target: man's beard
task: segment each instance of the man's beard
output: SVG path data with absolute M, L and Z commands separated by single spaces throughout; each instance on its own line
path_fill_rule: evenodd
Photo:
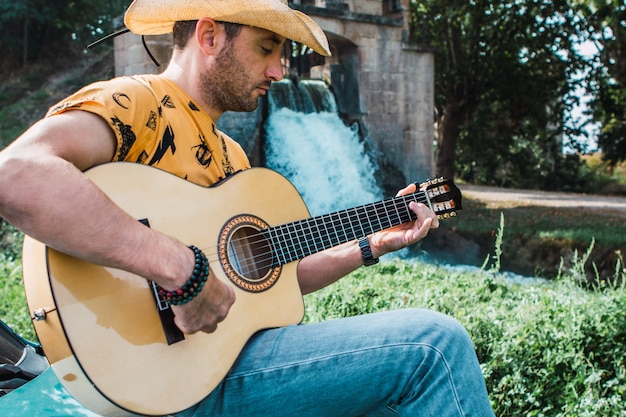
M 220 53 L 217 57 L 214 66 L 203 72 L 201 80 L 203 99 L 209 106 L 222 112 L 230 111 L 243 112 L 249 112 L 255 110 L 258 106 L 258 98 L 253 97 L 252 92 L 258 85 L 252 84 L 246 74 L 246 67 L 236 58 L 231 41 Z M 268 82 L 263 85 L 270 85 Z

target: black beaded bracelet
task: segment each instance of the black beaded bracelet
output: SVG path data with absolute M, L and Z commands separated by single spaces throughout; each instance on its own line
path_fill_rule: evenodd
M 158 285 L 156 285 L 158 295 L 160 300 L 173 305 L 183 305 L 190 301 L 199 294 L 208 279 L 209 273 L 209 265 L 207 257 L 201 250 L 191 244 L 189 247 L 195 254 L 195 264 L 193 272 L 189 279 L 182 287 L 177 290 L 171 291 L 167 291 Z

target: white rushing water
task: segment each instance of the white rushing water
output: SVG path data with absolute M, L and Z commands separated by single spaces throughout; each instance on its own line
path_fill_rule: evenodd
M 358 127 L 349 127 L 344 124 L 337 114 L 334 98 L 323 81 L 299 81 L 297 89 L 290 80 L 284 80 L 273 84 L 269 99 L 270 111 L 265 125 L 266 137 L 266 165 L 287 177 L 299 191 L 312 216 L 320 215 L 381 200 L 383 195 L 374 178 L 375 164 L 366 153 L 358 132 Z

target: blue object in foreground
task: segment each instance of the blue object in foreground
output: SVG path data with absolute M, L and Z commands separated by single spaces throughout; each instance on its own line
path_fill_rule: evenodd
M 7 417 L 54 417 L 69 416 L 98 417 L 100 416 L 83 407 L 67 392 L 60 382 L 50 367 L 46 371 L 31 381 L 18 388 L 6 395 L 0 397 L 0 416 Z

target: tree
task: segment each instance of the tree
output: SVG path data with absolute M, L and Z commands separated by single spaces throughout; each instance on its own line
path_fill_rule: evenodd
M 104 34 L 113 30 L 112 19 L 122 14 L 128 2 L 123 0 L 114 0 L 106 2 L 91 0 L 56 1 L 42 0 L 0 0 L 0 25 L 3 29 L 3 35 L 0 41 L 0 46 L 4 52 L 4 58 L 0 67 L 0 72 L 9 72 L 21 68 L 28 63 L 72 58 L 82 53 L 86 45 Z
M 436 139 L 435 169 L 437 174 L 452 178 L 458 172 L 469 181 L 509 186 L 538 186 L 542 188 L 558 188 L 558 168 L 564 138 L 570 136 L 571 127 L 565 120 L 566 115 L 577 99 L 571 93 L 577 80 L 573 75 L 584 67 L 584 63 L 573 46 L 573 40 L 581 24 L 580 18 L 565 1 L 531 0 L 423 0 L 412 3 L 413 25 L 418 42 L 428 43 L 436 47 L 435 83 Z
M 592 64 L 589 80 L 594 99 L 591 104 L 591 113 L 602 126 L 598 136 L 598 144 L 603 152 L 603 157 L 612 166 L 626 159 L 626 6 L 622 0 L 591 0 L 584 4 L 583 13 L 589 24 L 587 32 L 588 39 L 594 42 L 599 52 Z

